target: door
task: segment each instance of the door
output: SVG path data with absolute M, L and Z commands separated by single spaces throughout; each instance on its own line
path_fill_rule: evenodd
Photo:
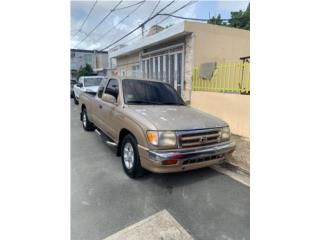
M 183 57 L 181 52 L 177 52 L 179 53 L 173 53 L 169 55 L 169 82 L 177 91 L 180 96 L 182 94 L 183 84 L 183 80 L 182 82 L 183 76 Z
M 101 128 L 103 131 L 113 139 L 116 139 L 118 127 L 117 128 L 118 122 L 118 114 L 116 110 L 116 108 L 118 105 L 118 96 L 116 96 L 116 102 L 113 102 L 114 97 L 107 93 L 108 89 L 110 89 L 114 91 L 119 91 L 119 87 L 118 80 L 114 79 L 110 79 L 106 87 L 101 100 L 101 104 L 99 106 L 99 118 L 102 125 Z
M 182 53 L 177 53 L 176 56 L 176 84 L 175 84 L 177 92 L 178 92 L 181 97 L 182 91 L 182 84 L 183 86 L 182 77 L 182 70 L 183 66 Z
M 175 86 L 175 55 L 173 54 L 172 53 L 169 57 L 169 80 L 170 86 L 171 84 L 174 88 Z
M 98 128 L 102 129 L 102 122 L 99 116 L 100 114 L 100 110 L 103 102 L 101 98 L 102 98 L 103 93 L 108 82 L 108 80 L 107 79 L 103 79 L 101 82 L 96 95 L 95 98 L 96 99 L 92 99 L 91 104 L 92 111 L 90 115 L 92 119 L 91 120 Z

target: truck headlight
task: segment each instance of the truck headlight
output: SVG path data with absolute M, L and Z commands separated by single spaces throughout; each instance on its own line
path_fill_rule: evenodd
M 158 146 L 163 146 L 161 147 L 167 146 L 169 147 L 177 145 L 176 144 L 176 135 L 174 131 L 147 131 L 147 137 L 149 142 L 153 145 Z
M 230 129 L 229 127 L 225 127 L 221 129 L 221 139 L 224 140 L 229 140 L 230 138 Z

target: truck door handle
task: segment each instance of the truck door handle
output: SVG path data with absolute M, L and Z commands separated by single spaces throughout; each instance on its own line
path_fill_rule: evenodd
M 99 108 L 102 109 L 102 105 L 99 105 Z

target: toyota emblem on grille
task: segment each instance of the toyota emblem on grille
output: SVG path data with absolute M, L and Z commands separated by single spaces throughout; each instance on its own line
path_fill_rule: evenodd
M 201 144 L 202 143 L 206 143 L 207 141 L 207 136 L 202 136 L 200 139 Z

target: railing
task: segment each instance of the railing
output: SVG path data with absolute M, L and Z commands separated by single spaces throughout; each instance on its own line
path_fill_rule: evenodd
M 250 63 L 235 63 L 233 64 L 217 64 L 215 68 L 212 72 L 212 76 L 209 78 L 201 78 L 199 74 L 199 68 L 195 67 L 193 71 L 192 90 L 197 91 L 210 91 L 227 93 L 250 94 Z

